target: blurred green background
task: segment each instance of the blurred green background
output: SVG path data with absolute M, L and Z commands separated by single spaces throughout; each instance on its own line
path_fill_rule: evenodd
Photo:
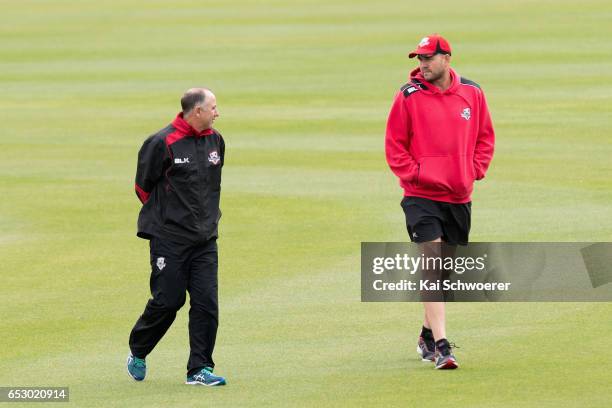
M 384 129 L 391 100 L 416 63 L 405 56 L 425 34 L 442 33 L 453 45 L 453 67 L 485 89 L 497 134 L 496 155 L 486 179 L 478 183 L 474 195 L 472 241 L 610 241 L 612 237 L 612 141 L 610 132 L 612 101 L 612 3 L 607 1 L 419 2 L 393 1 L 217 1 L 118 1 L 1 1 L 0 23 L 0 107 L 2 159 L 0 163 L 0 386 L 70 386 L 72 405 L 82 407 L 137 406 L 336 406 L 605 407 L 612 400 L 610 362 L 612 304 L 455 304 L 448 306 L 448 336 L 462 348 L 456 350 L 462 369 L 440 373 L 418 360 L 414 351 L 422 314 L 419 304 L 369 304 L 360 302 L 359 242 L 408 240 L 400 203 L 402 192 L 384 160 Z M 148 360 L 149 373 L 145 383 L 134 383 L 125 373 L 128 334 L 148 299 L 148 244 L 134 235 L 139 203 L 133 191 L 136 154 L 145 137 L 166 125 L 178 111 L 182 91 L 193 86 L 208 86 L 216 93 L 221 116 L 215 124 L 226 140 L 227 152 L 223 178 L 220 250 L 220 328 L 215 356 L 218 372 L 230 382 L 223 390 L 183 386 L 188 347 L 186 307 Z

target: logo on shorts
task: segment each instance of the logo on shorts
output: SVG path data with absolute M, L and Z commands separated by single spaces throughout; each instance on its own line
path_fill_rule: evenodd
M 189 163 L 189 158 L 175 158 L 174 161 L 175 164 L 184 164 Z
M 416 232 L 413 233 L 413 238 L 418 238 L 418 236 Z
M 465 119 L 466 121 L 470 119 L 471 115 L 471 111 L 470 108 L 466 108 L 462 110 L 461 117 Z
M 161 271 L 166 266 L 165 259 L 164 257 L 158 257 L 157 260 L 156 264 L 159 270 Z
M 213 165 L 217 165 L 220 161 L 220 158 L 217 151 L 216 150 L 209 153 L 208 161 L 212 163 Z

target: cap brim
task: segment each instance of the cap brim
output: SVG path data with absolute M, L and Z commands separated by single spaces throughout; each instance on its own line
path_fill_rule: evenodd
M 416 50 L 407 55 L 410 57 L 408 58 L 413 58 L 417 56 L 418 55 L 433 55 L 436 53 L 434 52 L 428 51 L 424 51 L 418 52 L 420 51 Z

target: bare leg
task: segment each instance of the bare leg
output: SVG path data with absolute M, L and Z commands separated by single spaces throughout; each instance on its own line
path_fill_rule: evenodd
M 434 338 L 436 341 L 446 337 L 445 326 L 445 302 L 423 302 L 425 314 L 424 319 L 424 326 L 427 328 L 431 328 Z M 428 253 L 427 243 L 423 243 L 422 247 L 426 256 L 441 256 L 441 254 L 436 254 Z M 429 242 L 442 242 L 441 238 Z
M 445 326 L 445 302 L 423 302 L 425 310 L 426 319 L 429 321 L 431 330 L 432 330 L 435 342 L 446 337 Z

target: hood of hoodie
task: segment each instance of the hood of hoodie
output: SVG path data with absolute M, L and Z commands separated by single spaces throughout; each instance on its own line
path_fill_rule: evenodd
M 460 84 L 460 77 L 458 73 L 451 68 L 449 68 L 451 79 L 451 85 L 446 91 L 442 92 L 439 88 L 425 80 L 419 68 L 417 68 L 410 72 L 410 81 L 416 80 L 422 83 L 426 87 L 420 87 L 422 92 L 433 94 L 447 94 L 456 93 L 459 88 Z

